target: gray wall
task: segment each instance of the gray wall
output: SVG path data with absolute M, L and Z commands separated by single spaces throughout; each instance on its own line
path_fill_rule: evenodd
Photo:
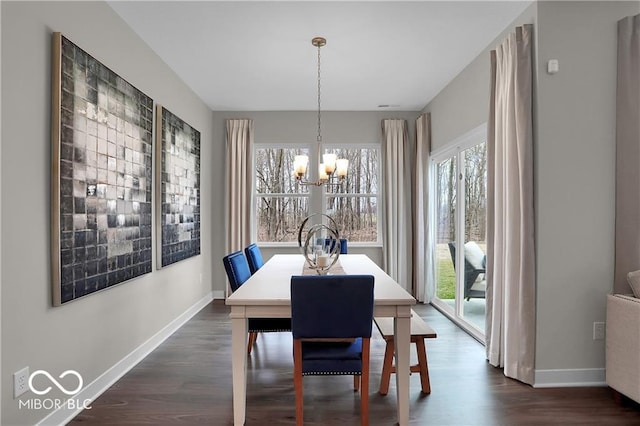
M 534 24 L 536 19 L 536 5 L 531 5 L 499 36 L 481 53 L 426 106 L 424 112 L 431 112 L 432 138 L 432 151 L 437 150 L 487 121 L 489 101 L 490 59 L 489 51 L 502 40 L 507 33 L 512 31 L 513 27 L 524 24 Z
M 317 112 L 311 111 L 281 111 L 277 112 L 214 112 L 214 137 L 216 149 L 216 155 L 224 156 L 224 148 L 219 149 L 220 145 L 224 146 L 225 136 L 225 120 L 242 118 L 253 119 L 255 126 L 255 142 L 273 144 L 306 143 L 315 144 L 317 135 Z M 387 118 L 407 119 L 410 133 L 410 140 L 414 140 L 415 130 L 415 120 L 419 114 L 418 112 L 403 112 L 397 111 L 371 112 L 322 111 L 322 134 L 323 142 L 327 144 L 373 143 L 381 144 L 381 120 Z M 349 246 L 349 252 L 366 254 L 374 260 L 378 265 L 382 266 L 382 252 L 381 247 Z M 298 253 L 297 247 L 263 247 L 262 250 L 265 260 L 277 253 Z M 216 287 L 216 290 L 221 290 L 225 287 Z
M 542 2 L 538 8 L 538 119 L 536 142 L 536 185 L 538 304 L 536 370 L 604 367 L 604 341 L 592 341 L 592 322 L 605 320 L 606 294 L 613 290 L 614 262 L 615 178 L 615 118 L 617 21 L 625 16 L 640 13 L 640 2 Z M 553 75 L 546 74 L 546 64 L 549 59 L 559 59 L 560 73 Z
M 212 235 L 221 235 L 223 224 L 212 215 L 213 136 L 212 113 L 104 2 L 2 2 L 2 146 L 1 167 L 2 271 L 2 333 L 2 418 L 0 423 L 10 425 L 33 424 L 47 414 L 45 410 L 18 410 L 18 400 L 13 399 L 12 373 L 26 366 L 55 372 L 77 369 L 87 385 L 212 291 Z M 138 88 L 200 131 L 202 142 L 202 255 L 56 308 L 52 307 L 50 268 L 50 208 L 51 34 L 59 31 Z M 217 278 L 222 276 L 222 268 L 217 268 Z
M 551 375 L 536 375 L 536 382 L 553 376 L 555 370 L 582 370 L 569 379 L 584 382 L 604 379 L 604 341 L 592 340 L 593 322 L 605 320 L 606 295 L 613 287 L 614 233 L 616 44 L 617 19 L 640 12 L 640 2 L 554 2 L 533 3 L 510 27 L 533 22 L 536 54 L 534 80 L 534 151 L 537 264 L 537 308 L 536 371 Z M 489 76 L 488 48 L 474 61 L 424 109 L 432 114 L 433 148 L 437 149 L 486 121 L 488 116 Z M 559 59 L 561 72 L 553 76 L 545 73 L 548 59 Z M 589 369 L 598 369 L 598 373 L 590 376 Z M 501 35 L 489 48 L 503 40 Z

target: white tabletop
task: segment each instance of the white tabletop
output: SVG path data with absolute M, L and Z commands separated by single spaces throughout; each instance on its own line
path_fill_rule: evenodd
M 302 275 L 305 258 L 299 254 L 288 255 L 281 254 L 274 256 L 237 290 L 227 298 L 226 305 L 290 305 L 290 279 L 292 275 Z M 370 259 L 366 255 L 354 254 L 340 255 L 339 260 L 346 274 L 366 274 L 375 276 L 374 291 L 375 306 L 390 305 L 412 305 L 416 302 L 414 298 Z

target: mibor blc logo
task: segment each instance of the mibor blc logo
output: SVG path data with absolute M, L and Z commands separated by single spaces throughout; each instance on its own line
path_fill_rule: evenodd
M 83 378 L 76 370 L 67 370 L 60 374 L 56 380 L 47 370 L 36 370 L 29 376 L 28 385 L 30 390 L 35 394 L 41 396 L 47 395 L 53 388 L 51 385 L 53 385 L 64 394 L 72 397 L 67 399 L 51 398 L 33 398 L 19 401 L 19 409 L 27 409 L 32 410 L 47 409 L 45 410 L 64 408 L 75 410 L 82 409 L 91 409 L 90 405 L 91 399 L 86 399 L 82 400 L 78 398 L 73 398 L 83 387 Z M 77 381 L 77 387 L 70 389 L 65 388 L 57 379 L 62 379 L 68 376 L 73 376 Z M 34 383 L 34 379 L 39 376 L 43 376 L 50 384 L 43 384 L 41 379 L 38 380 L 38 387 Z

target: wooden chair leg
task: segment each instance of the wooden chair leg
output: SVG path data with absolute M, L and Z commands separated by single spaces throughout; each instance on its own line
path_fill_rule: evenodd
M 294 340 L 294 382 L 296 406 L 296 426 L 303 426 L 303 404 L 302 361 L 302 345 L 300 340 Z
M 380 395 L 386 395 L 388 392 L 394 356 L 394 342 L 393 338 L 386 340 L 386 346 L 384 358 L 383 362 L 383 366 L 379 391 Z
M 415 341 L 417 353 L 419 370 L 420 374 L 421 381 L 422 393 L 429 394 L 431 393 L 430 384 L 426 352 L 424 338 L 420 338 Z
M 362 426 L 368 426 L 369 422 L 369 371 L 370 349 L 370 338 L 362 338 L 362 364 L 361 387 L 361 422 Z
M 248 346 L 247 351 L 249 356 L 251 354 L 252 348 L 255 343 L 257 340 L 257 338 L 258 332 L 250 332 L 249 335 L 248 342 Z
M 360 377 L 359 375 L 355 375 L 354 374 L 353 379 L 354 392 L 357 392 L 360 388 Z

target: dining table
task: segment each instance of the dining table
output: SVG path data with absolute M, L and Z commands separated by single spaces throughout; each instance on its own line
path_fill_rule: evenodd
M 234 425 L 244 425 L 247 407 L 246 401 L 247 389 L 247 356 L 248 318 L 291 318 L 290 280 L 292 276 L 305 274 L 306 258 L 301 254 L 277 254 L 272 257 L 246 281 L 226 299 L 226 305 L 230 306 L 230 316 L 232 331 L 232 368 Z M 404 288 L 367 256 L 362 254 L 340 255 L 337 263 L 328 273 L 365 274 L 374 276 L 374 317 L 394 317 L 397 407 L 397 423 L 401 426 L 409 425 L 410 327 L 412 307 L 417 302 Z

